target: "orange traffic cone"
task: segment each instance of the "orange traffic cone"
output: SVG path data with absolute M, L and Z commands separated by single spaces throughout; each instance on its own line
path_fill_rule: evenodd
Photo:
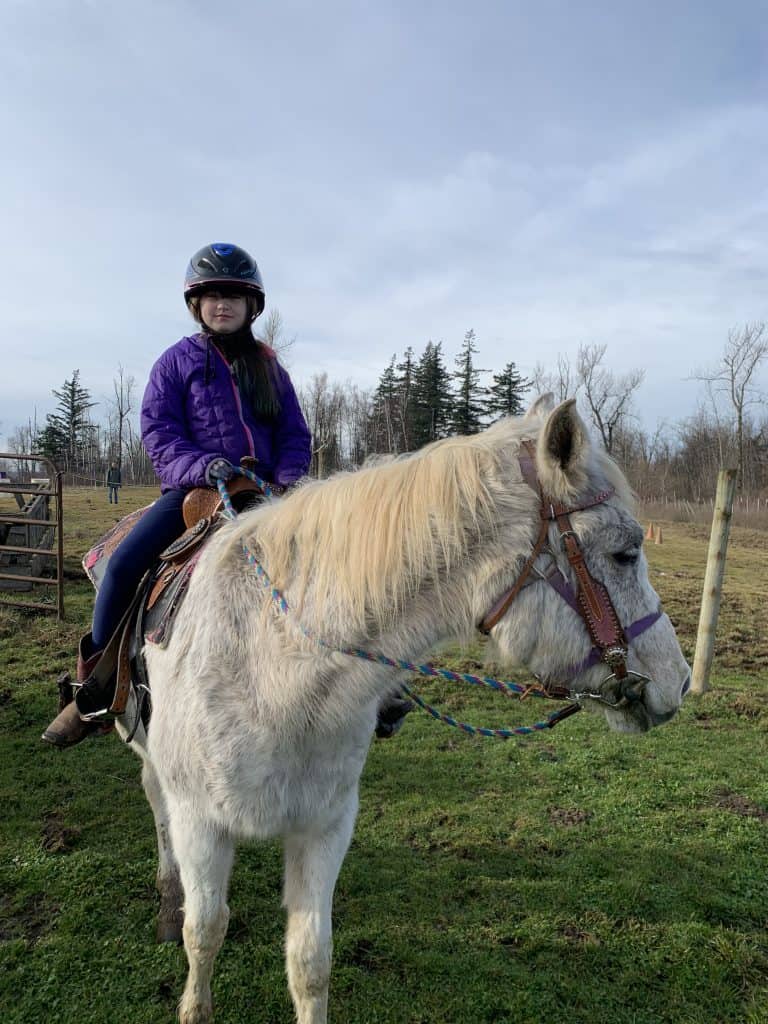
M 654 525 L 651 521 L 648 526 L 647 531 L 645 535 L 646 540 L 654 540 Z
M 655 543 L 659 545 L 663 543 L 663 539 L 662 530 L 661 526 L 659 525 L 656 530 L 655 537 Z

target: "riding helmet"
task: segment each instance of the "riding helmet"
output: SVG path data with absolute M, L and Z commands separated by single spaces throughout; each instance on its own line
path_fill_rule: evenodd
M 246 293 L 252 294 L 256 301 L 255 316 L 261 315 L 265 304 L 265 293 L 261 274 L 255 260 L 251 257 L 247 251 L 233 244 L 216 242 L 201 248 L 191 259 L 185 275 L 184 296 L 187 303 L 195 295 L 216 284 L 234 286 Z

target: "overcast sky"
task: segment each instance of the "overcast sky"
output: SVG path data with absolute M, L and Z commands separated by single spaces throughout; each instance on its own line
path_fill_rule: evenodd
M 190 254 L 209 241 L 232 241 L 247 248 L 260 263 L 269 299 L 296 340 L 286 359 L 297 384 L 324 370 L 335 380 L 373 385 L 392 354 L 442 339 L 450 368 L 466 329 L 476 330 L 480 366 L 498 370 L 511 359 L 528 373 L 587 342 L 607 345 L 607 364 L 617 372 L 644 365 L 648 373 L 638 399 L 646 425 L 693 412 L 701 389 L 685 377 L 717 360 L 730 327 L 768 317 L 768 21 L 765 2 L 685 0 L 407 2 L 150 0 L 0 0 L 2 69 L 0 197 L 3 205 L 2 279 L 7 282 L 0 375 L 0 435 L 53 407 L 50 391 L 77 369 L 96 400 L 108 396 L 118 363 L 134 376 L 141 393 L 154 358 L 191 328 L 180 293 Z

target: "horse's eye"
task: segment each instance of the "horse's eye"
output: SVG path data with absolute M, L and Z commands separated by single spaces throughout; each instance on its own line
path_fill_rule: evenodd
M 639 550 L 635 548 L 626 550 L 622 550 L 612 553 L 611 556 L 616 563 L 620 565 L 631 565 L 636 563 L 639 557 Z

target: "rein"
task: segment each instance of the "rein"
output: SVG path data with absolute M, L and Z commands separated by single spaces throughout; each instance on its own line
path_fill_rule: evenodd
M 531 442 L 524 441 L 519 459 L 524 479 L 541 497 L 541 525 L 533 550 L 514 585 L 499 598 L 477 627 L 486 636 L 506 613 L 521 589 L 539 579 L 548 581 L 565 601 L 582 616 L 594 645 L 589 655 L 568 673 L 571 680 L 603 659 L 613 670 L 596 693 L 577 693 L 568 686 L 546 684 L 526 686 L 509 681 L 454 672 L 427 664 L 420 665 L 358 648 L 333 646 L 299 625 L 304 636 L 326 650 L 424 676 L 488 687 L 520 701 L 532 696 L 569 702 L 567 706 L 548 715 L 546 720 L 513 728 L 487 728 L 473 726 L 443 714 L 426 702 L 405 684 L 400 687 L 416 704 L 434 718 L 468 734 L 505 739 L 549 729 L 582 709 L 582 699 L 592 699 L 616 708 L 640 699 L 648 678 L 626 670 L 627 643 L 658 621 L 660 610 L 634 623 L 624 632 L 605 587 L 590 575 L 583 558 L 577 536 L 571 527 L 568 514 L 603 503 L 614 493 L 610 488 L 577 506 L 567 507 L 544 499 L 536 474 Z M 535 568 L 535 562 L 546 549 L 551 521 L 556 522 L 579 584 L 575 592 L 555 562 L 555 572 L 545 575 Z M 244 554 L 282 614 L 288 617 L 290 609 L 281 591 L 274 586 L 265 569 L 246 543 L 242 542 Z M 251 479 L 267 497 L 275 493 L 267 482 L 248 469 L 233 466 L 236 473 Z M 217 484 L 227 518 L 234 520 L 237 516 L 224 481 L 218 480 Z M 615 679 L 619 685 L 607 696 L 602 689 Z

